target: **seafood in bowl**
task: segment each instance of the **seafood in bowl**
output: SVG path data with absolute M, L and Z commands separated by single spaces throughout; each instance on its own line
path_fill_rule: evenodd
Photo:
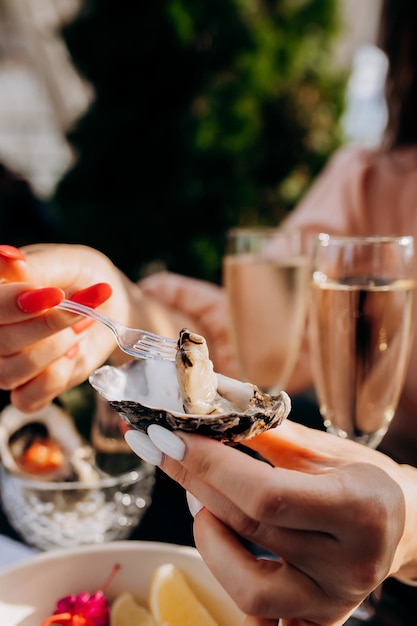
M 109 474 L 98 465 L 96 451 L 78 432 L 72 416 L 55 404 L 50 404 L 41 410 L 30 413 L 23 413 L 10 404 L 0 414 L 0 496 L 2 507 L 11 525 L 28 544 L 44 550 L 125 539 L 129 536 L 141 520 L 151 503 L 154 480 L 154 467 L 136 459 L 130 470 Z
M 171 430 L 177 429 L 209 436 L 223 442 L 232 443 L 243 441 L 280 424 L 289 414 L 291 406 L 289 396 L 283 391 L 274 396 L 261 392 L 257 386 L 221 375 L 214 371 L 205 338 L 186 329 L 181 329 L 175 363 L 155 360 L 138 360 L 120 367 L 104 366 L 95 371 L 89 378 L 91 384 L 107 401 L 132 427 L 145 432 L 150 424 L 156 423 Z
M 98 479 L 98 474 L 94 464 L 92 448 L 83 441 L 75 426 L 73 421 L 67 413 L 56 404 L 52 403 L 38 411 L 25 414 L 12 405 L 7 405 L 0 414 L 0 454 L 1 462 L 7 470 L 16 475 L 42 481 L 71 481 L 90 482 Z

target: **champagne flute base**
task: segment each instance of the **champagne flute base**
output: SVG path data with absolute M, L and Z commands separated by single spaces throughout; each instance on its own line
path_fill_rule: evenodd
M 376 448 L 383 438 L 387 431 L 388 425 L 385 426 L 374 432 L 364 432 L 357 430 L 350 434 L 332 424 L 328 420 L 324 420 L 324 425 L 328 433 L 338 436 L 338 437 L 351 440 L 371 448 Z

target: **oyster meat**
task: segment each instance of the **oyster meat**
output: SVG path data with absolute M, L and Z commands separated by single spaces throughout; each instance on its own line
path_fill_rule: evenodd
M 224 442 L 239 442 L 279 425 L 288 415 L 291 405 L 289 397 L 283 390 L 276 397 L 263 393 L 255 385 L 239 381 L 214 372 L 205 338 L 184 328 L 180 333 L 175 363 L 167 361 L 149 360 L 138 360 L 120 367 L 104 366 L 95 371 L 89 378 L 90 383 L 107 401 L 132 427 L 145 432 L 150 424 L 157 423 L 171 430 L 177 429 L 205 435 Z

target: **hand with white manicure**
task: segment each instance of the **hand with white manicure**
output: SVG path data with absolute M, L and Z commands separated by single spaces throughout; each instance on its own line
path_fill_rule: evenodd
M 248 447 L 258 452 L 268 463 L 205 437 L 169 431 L 157 425 L 149 426 L 148 435 L 134 431 L 126 432 L 126 440 L 136 454 L 158 466 L 187 490 L 190 509 L 194 516 L 194 533 L 196 545 L 210 569 L 248 617 L 244 626 L 275 626 L 280 617 L 284 626 L 341 626 L 368 594 L 390 575 L 409 580 L 417 578 L 417 540 L 415 530 L 417 522 L 417 470 L 396 463 L 381 453 L 319 431 L 315 431 L 286 420 L 282 425 L 247 442 Z M 277 559 L 259 559 L 241 543 L 239 536 L 277 555 Z
M 127 430 L 124 436 L 126 441 L 134 453 L 148 463 L 155 465 L 160 465 L 163 457 L 163 453 L 172 458 L 181 461 L 185 452 L 185 444 L 177 435 L 165 428 L 156 424 L 151 424 L 147 430 L 147 434 L 136 430 Z

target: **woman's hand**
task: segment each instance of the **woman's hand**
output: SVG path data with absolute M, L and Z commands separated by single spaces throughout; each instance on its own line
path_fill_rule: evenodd
M 126 325 L 140 327 L 176 337 L 178 331 L 158 304 L 143 296 L 140 289 L 126 278 L 104 255 L 89 247 L 72 245 L 38 244 L 17 250 L 10 246 L 0 246 L 0 388 L 11 391 L 11 401 L 22 411 L 36 411 L 61 393 L 85 380 L 92 371 L 103 363 L 115 349 L 115 342 L 112 334 L 103 325 L 73 314 L 53 309 L 65 296 L 93 307 L 100 306 L 101 310 Z M 115 354 L 122 360 L 121 352 Z
M 417 518 L 415 501 L 416 471 L 398 465 L 382 454 L 326 433 L 311 430 L 287 420 L 279 427 L 251 440 L 248 445 L 266 459 L 267 463 L 209 439 L 193 435 L 174 434 L 154 425 L 149 428 L 147 442 L 144 434 L 131 431 L 125 437 L 135 452 L 148 455 L 150 446 L 154 459 L 167 474 L 184 486 L 204 506 L 199 511 L 194 499 L 191 509 L 195 512 L 194 533 L 197 547 L 211 570 L 244 612 L 255 617 L 248 619 L 247 626 L 274 625 L 279 617 L 288 620 L 286 624 L 330 626 L 342 625 L 354 609 L 389 574 L 411 575 L 416 573 L 417 549 L 414 530 Z M 280 561 L 257 558 L 241 544 L 240 536 L 280 557 Z
M 185 326 L 202 335 L 206 338 L 215 370 L 226 375 L 236 378 L 241 378 L 231 337 L 228 319 L 228 303 L 225 289 L 205 281 L 187 277 L 169 272 L 160 272 L 142 280 L 139 284 L 143 293 L 153 297 L 162 305 L 169 308 L 173 314 L 183 317 L 183 322 L 180 328 Z M 293 393 L 311 387 L 311 375 L 309 363 L 307 338 L 305 336 L 297 364 L 286 386 L 286 391 Z M 257 352 L 253 359 L 258 360 Z
M 228 316 L 228 304 L 224 288 L 208 282 L 168 272 L 160 272 L 142 280 L 139 284 L 144 294 L 151 296 L 182 320 L 180 328 L 187 327 L 194 332 L 201 334 L 206 338 L 210 351 L 210 357 L 217 371 L 229 376 L 237 377 L 237 366 L 229 331 Z

